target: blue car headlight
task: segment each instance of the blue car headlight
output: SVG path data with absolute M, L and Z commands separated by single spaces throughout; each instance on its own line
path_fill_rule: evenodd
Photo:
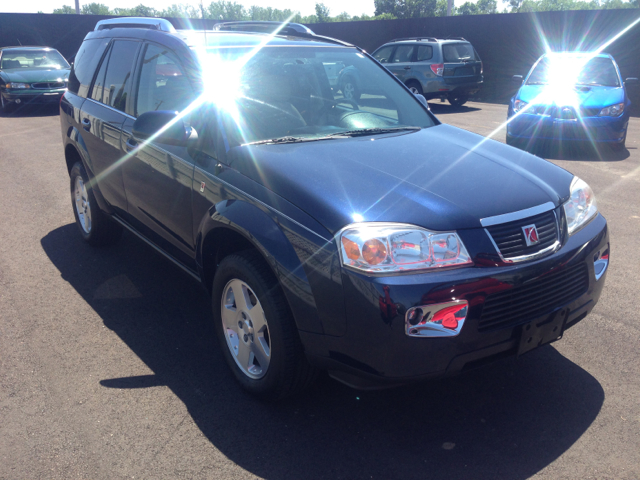
M 620 104 L 615 104 L 604 108 L 599 112 L 598 116 L 608 116 L 615 117 L 619 116 L 623 113 L 624 109 L 624 103 L 618 103 Z
M 597 213 L 597 205 L 594 193 L 590 187 L 584 181 L 577 177 L 574 177 L 570 189 L 570 198 L 563 204 L 567 225 L 569 235 L 572 235 L 589 222 Z
M 522 110 L 527 107 L 528 104 L 525 102 L 521 100 L 518 99 L 514 101 L 513 111 L 516 113 Z

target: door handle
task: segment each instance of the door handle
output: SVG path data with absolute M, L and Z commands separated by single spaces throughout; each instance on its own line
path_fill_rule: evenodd
M 411 67 L 409 66 L 405 66 L 404 69 L 407 70 L 411 69 Z
M 131 138 L 129 138 L 125 143 L 125 148 L 127 152 L 131 152 L 137 148 L 138 147 L 138 143 L 134 140 Z
M 87 131 L 89 131 L 91 128 L 91 123 L 89 119 L 88 118 L 84 118 L 81 123 L 82 123 L 82 127 Z

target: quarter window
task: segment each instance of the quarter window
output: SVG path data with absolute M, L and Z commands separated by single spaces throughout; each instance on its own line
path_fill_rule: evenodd
M 108 44 L 109 39 L 96 39 L 84 41 L 75 57 L 74 62 L 69 78 L 68 90 L 86 98 L 89 91 L 89 87 L 91 83 L 96 68 Z
M 165 48 L 149 43 L 145 53 L 141 70 L 136 105 L 136 117 L 148 111 L 165 110 L 180 111 L 185 109 L 193 100 L 193 90 L 176 56 Z
M 429 60 L 433 58 L 433 47 L 429 45 L 420 45 L 422 46 L 418 46 L 417 52 L 417 56 L 416 61 L 419 62 Z

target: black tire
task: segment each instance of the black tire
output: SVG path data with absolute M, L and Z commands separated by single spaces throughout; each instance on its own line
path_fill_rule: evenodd
M 506 144 L 517 148 L 520 148 L 520 142 L 516 139 L 508 134 L 506 136 Z
M 275 276 L 260 254 L 254 250 L 226 256 L 217 268 L 212 287 L 212 306 L 216 332 L 225 358 L 236 379 L 247 392 L 266 400 L 277 400 L 299 392 L 312 383 L 318 372 L 307 362 L 295 323 L 282 290 Z M 251 378 L 240 366 L 232 352 L 232 347 L 227 338 L 227 333 L 233 338 L 234 332 L 223 324 L 223 297 L 232 283 L 238 280 L 249 287 L 264 313 L 264 322 L 268 327 L 268 336 L 270 356 L 265 373 L 259 378 Z M 227 307 L 238 319 L 241 324 L 244 316 L 233 300 L 233 307 Z M 253 343 L 253 332 L 250 342 Z M 236 342 L 242 341 L 239 337 Z M 247 344 L 246 334 L 244 340 Z
M 84 167 L 81 162 L 76 162 L 73 166 L 70 172 L 70 188 L 72 207 L 77 225 L 81 235 L 86 242 L 93 246 L 105 246 L 114 244 L 119 240 L 122 234 L 122 226 L 109 218 L 109 216 L 100 209 L 95 199 L 89 179 Z M 76 201 L 77 179 L 81 182 L 85 190 L 80 192 L 82 206 Z M 88 212 L 88 222 L 87 224 L 85 214 L 79 211 Z
M 615 152 L 623 152 L 626 148 L 626 139 L 627 135 L 625 131 L 625 135 L 620 143 L 611 144 L 611 149 Z
M 4 98 L 0 92 L 0 113 L 5 114 L 9 113 L 13 110 L 14 104 L 12 103 L 7 102 Z
M 341 85 L 341 90 L 344 98 L 350 100 L 356 101 L 360 99 L 361 95 L 360 90 L 356 82 L 353 77 L 346 77 L 343 81 Z
M 448 97 L 448 101 L 452 106 L 459 107 L 463 105 L 469 100 L 469 96 L 468 95 L 458 94 L 450 94 Z
M 415 81 L 416 80 L 412 80 L 408 82 L 407 81 L 406 85 L 413 94 L 416 95 L 416 94 L 423 95 L 423 91 L 422 87 L 419 82 Z

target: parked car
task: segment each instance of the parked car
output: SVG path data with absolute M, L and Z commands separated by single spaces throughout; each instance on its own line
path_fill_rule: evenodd
M 519 88 L 510 102 L 508 111 L 507 144 L 519 146 L 531 145 L 539 140 L 586 142 L 594 144 L 609 144 L 613 149 L 624 150 L 631 104 L 624 85 L 637 85 L 638 78 L 628 78 L 623 82 L 617 65 L 611 55 L 580 52 L 559 52 L 545 54 L 539 58 L 523 81 L 523 77 L 519 75 L 512 77 Z
M 528 153 L 439 122 L 397 78 L 357 47 L 324 37 L 266 35 L 261 33 L 176 31 L 167 20 L 131 18 L 125 28 L 115 20 L 100 21 L 80 47 L 61 106 L 61 129 L 73 210 L 81 236 L 92 246 L 112 244 L 126 228 L 202 284 L 211 295 L 214 326 L 227 363 L 242 386 L 257 395 L 276 399 L 304 388 L 320 369 L 350 386 L 365 387 L 402 384 L 455 373 L 506 355 L 518 355 L 558 339 L 593 309 L 602 291 L 609 260 L 609 231 L 588 184 L 563 169 Z M 376 86 L 377 97 L 357 103 L 332 90 L 324 63 L 351 64 Z
M 476 93 L 481 88 L 483 81 L 483 64 L 478 54 L 470 43 L 461 37 L 442 39 L 431 37 L 414 37 L 396 39 L 383 45 L 373 52 L 372 56 L 386 67 L 414 93 L 423 95 L 426 99 L 445 98 L 454 106 L 460 106 L 467 102 L 470 96 Z M 349 66 L 342 73 L 339 84 L 345 97 L 358 100 L 363 93 L 375 94 L 377 86 L 353 66 Z
M 70 66 L 64 58 L 57 50 L 47 47 L 20 47 L 0 47 L 0 111 L 6 111 L 19 104 L 40 103 L 58 103 L 66 88 L 69 74 Z

